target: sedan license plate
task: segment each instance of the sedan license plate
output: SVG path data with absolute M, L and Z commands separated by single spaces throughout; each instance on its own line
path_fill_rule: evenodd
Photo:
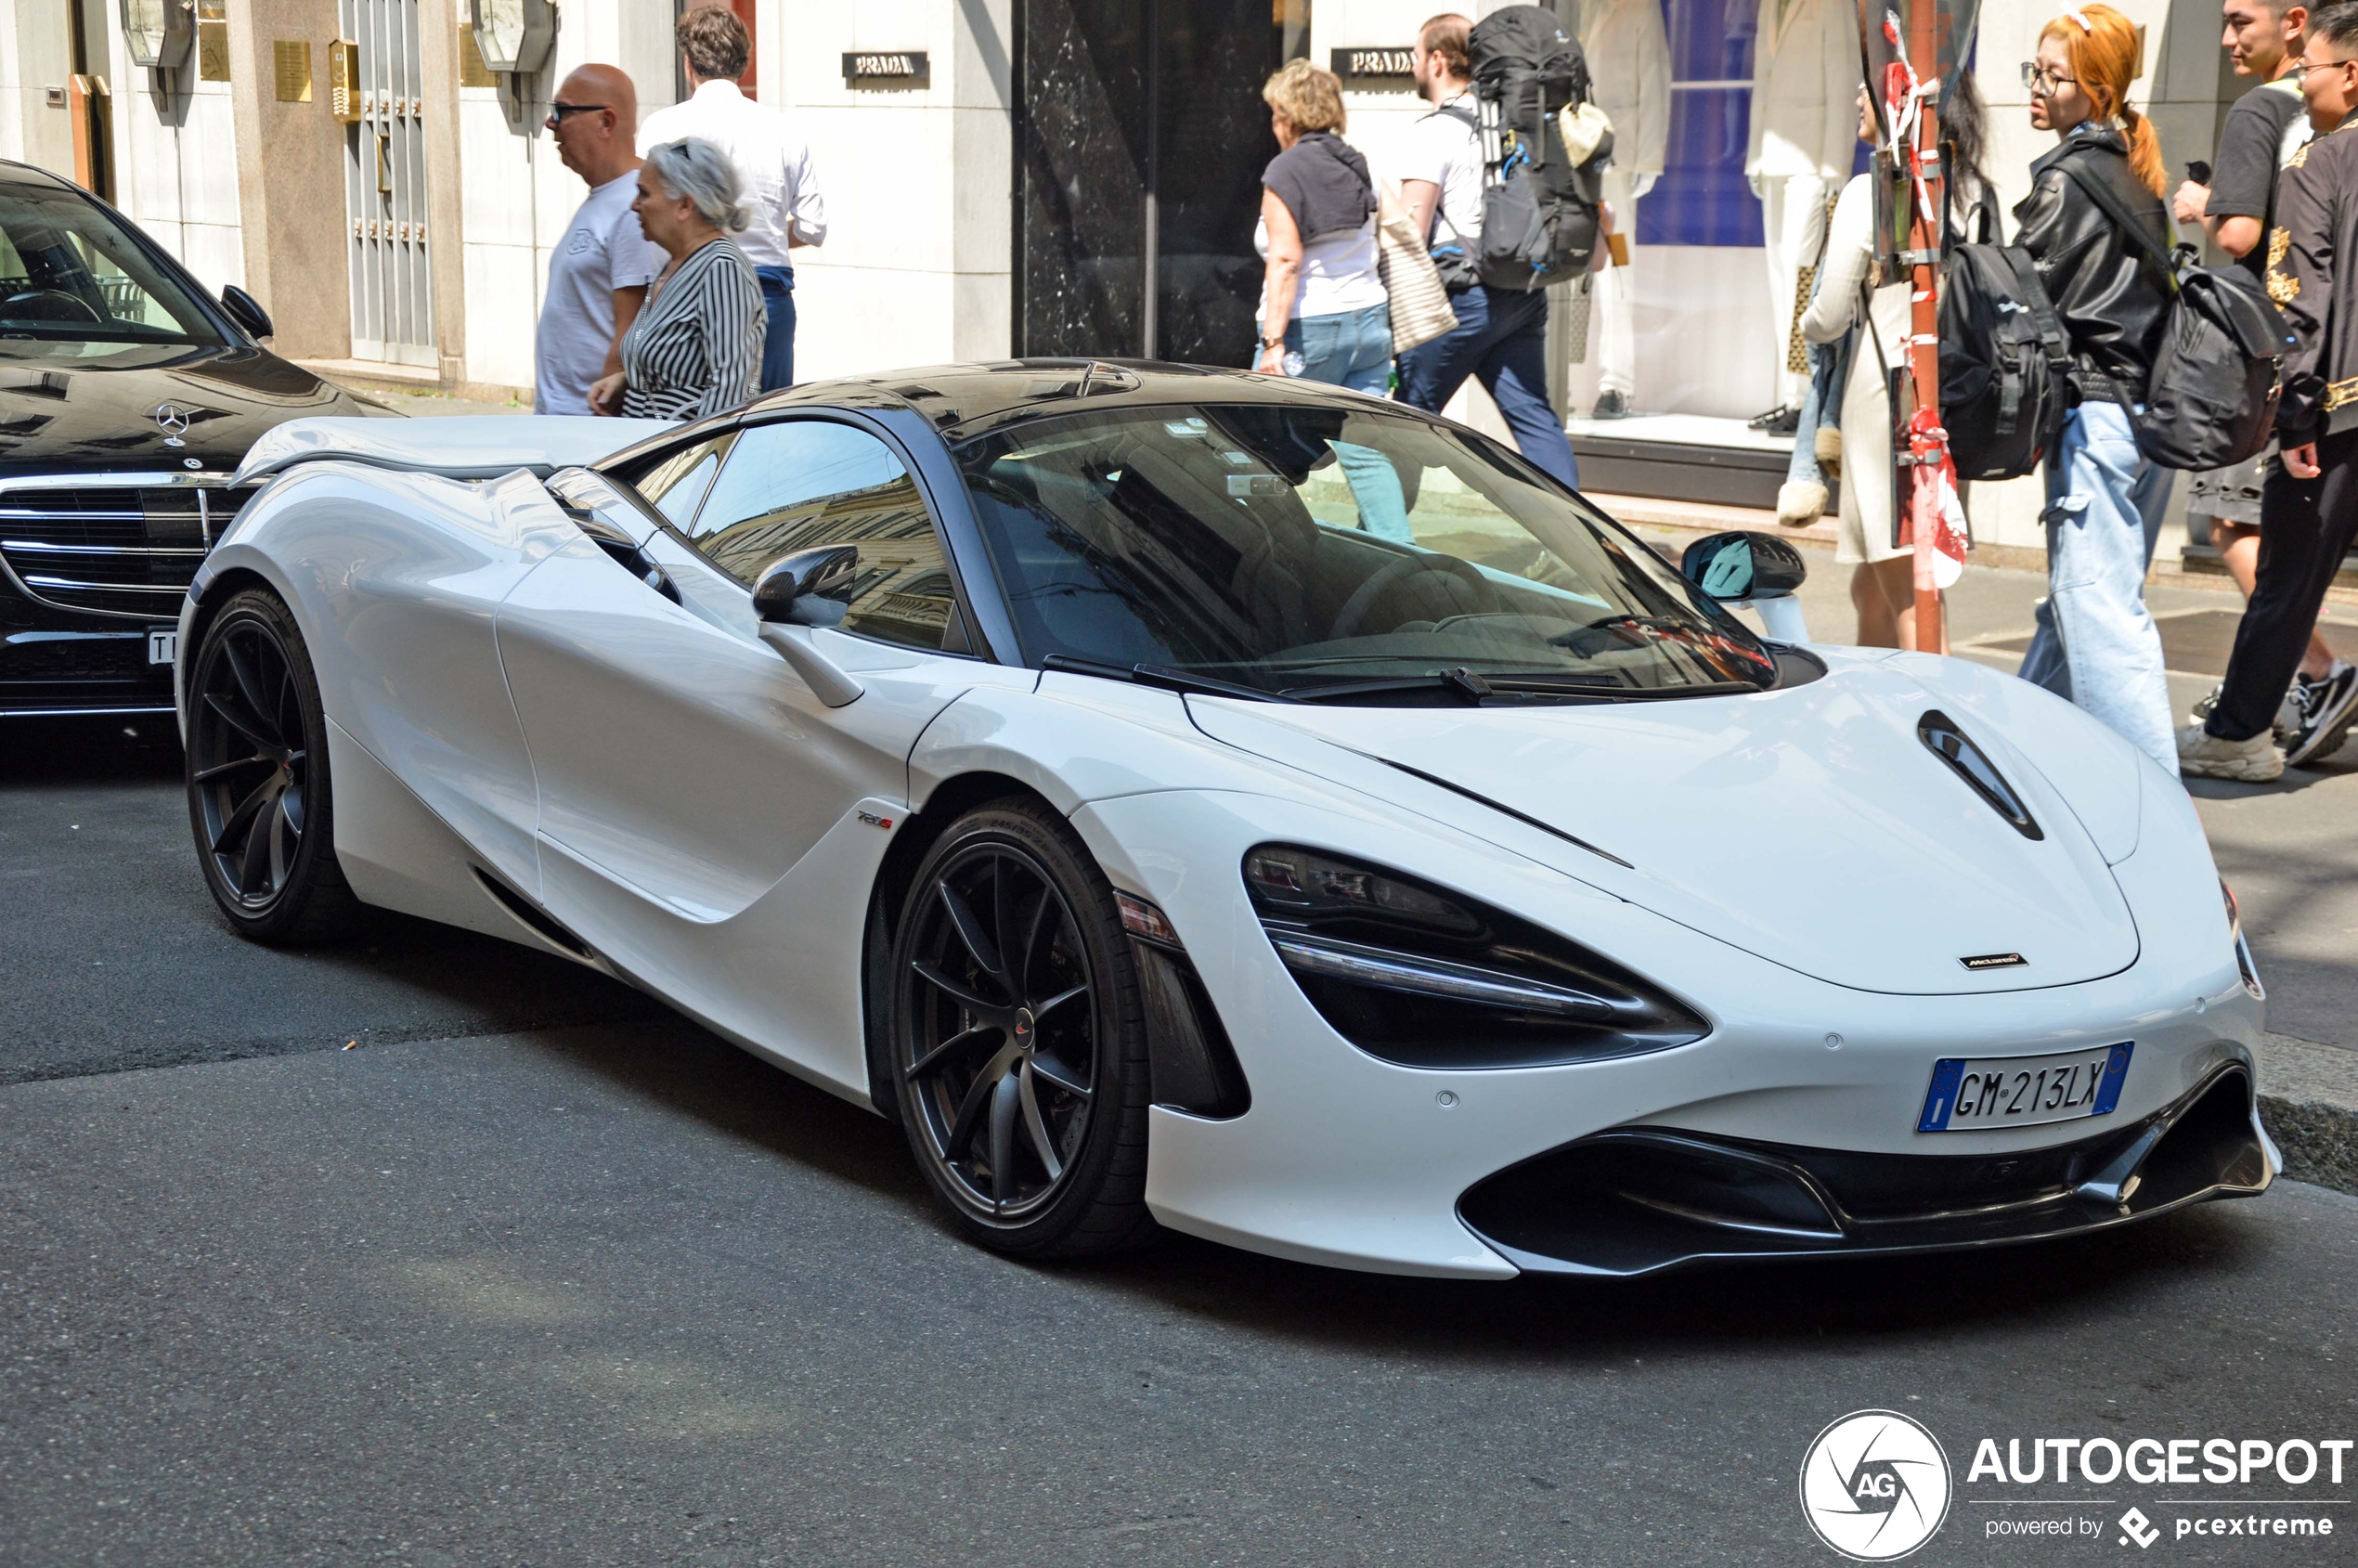
M 150 630 L 148 634 L 148 663 L 151 666 L 170 666 L 176 662 L 177 629 L 161 630 Z
M 1918 1132 L 1972 1131 L 2046 1123 L 2108 1115 L 2117 1107 L 2134 1043 L 2126 1042 L 2078 1052 L 1999 1058 L 1942 1058 L 1937 1061 L 1918 1126 Z

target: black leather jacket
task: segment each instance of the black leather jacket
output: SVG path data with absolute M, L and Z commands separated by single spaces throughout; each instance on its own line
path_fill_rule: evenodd
M 2168 251 L 2169 234 L 2162 202 L 2130 172 L 2124 134 L 2109 125 L 2085 121 L 2031 166 L 2032 190 L 2015 209 L 2018 244 L 2030 254 L 2068 335 L 2075 363 L 2071 378 L 2081 400 L 2142 401 L 2165 329 L 2170 300 L 2168 278 L 2159 266 L 2144 256 L 2063 166 L 2068 160 L 2079 176 L 2102 180 L 2129 212 L 2145 219 L 2157 249 Z

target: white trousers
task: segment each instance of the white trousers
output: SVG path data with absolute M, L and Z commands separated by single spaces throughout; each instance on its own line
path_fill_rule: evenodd
M 1634 293 L 1636 208 L 1631 175 L 1609 167 L 1602 178 L 1603 199 L 1613 211 L 1615 228 L 1632 247 L 1632 266 L 1608 266 L 1595 276 L 1591 320 L 1601 392 L 1617 392 L 1634 401 L 1635 381 Z
M 1763 219 L 1774 367 L 1772 404 L 1800 406 L 1804 376 L 1787 369 L 1787 354 L 1795 321 L 1796 283 L 1801 267 L 1818 262 L 1823 247 L 1829 182 L 1814 174 L 1767 177 L 1762 189 Z

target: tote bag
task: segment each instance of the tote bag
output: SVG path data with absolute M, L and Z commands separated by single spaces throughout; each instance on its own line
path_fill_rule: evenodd
M 1406 205 L 1390 181 L 1378 182 L 1378 272 L 1388 295 L 1394 352 L 1398 355 L 1446 334 L 1458 326 L 1456 315 L 1421 237 L 1416 233 Z

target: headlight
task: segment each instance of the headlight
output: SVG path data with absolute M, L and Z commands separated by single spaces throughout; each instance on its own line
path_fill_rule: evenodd
M 1248 892 L 1276 952 L 1310 1001 L 1336 1030 L 1368 1054 L 1404 1065 L 1442 1069 L 1515 1068 L 1597 1060 L 1670 1048 L 1703 1037 L 1710 1027 L 1697 1014 L 1616 964 L 1535 924 L 1402 875 L 1290 846 L 1265 845 L 1248 852 L 1243 868 Z
M 2220 884 L 2230 929 L 2231 940 L 2241 979 L 2245 989 L 2256 1000 L 2264 1000 L 2264 990 L 2257 975 L 2255 963 L 2241 927 L 2238 902 L 2222 877 Z

